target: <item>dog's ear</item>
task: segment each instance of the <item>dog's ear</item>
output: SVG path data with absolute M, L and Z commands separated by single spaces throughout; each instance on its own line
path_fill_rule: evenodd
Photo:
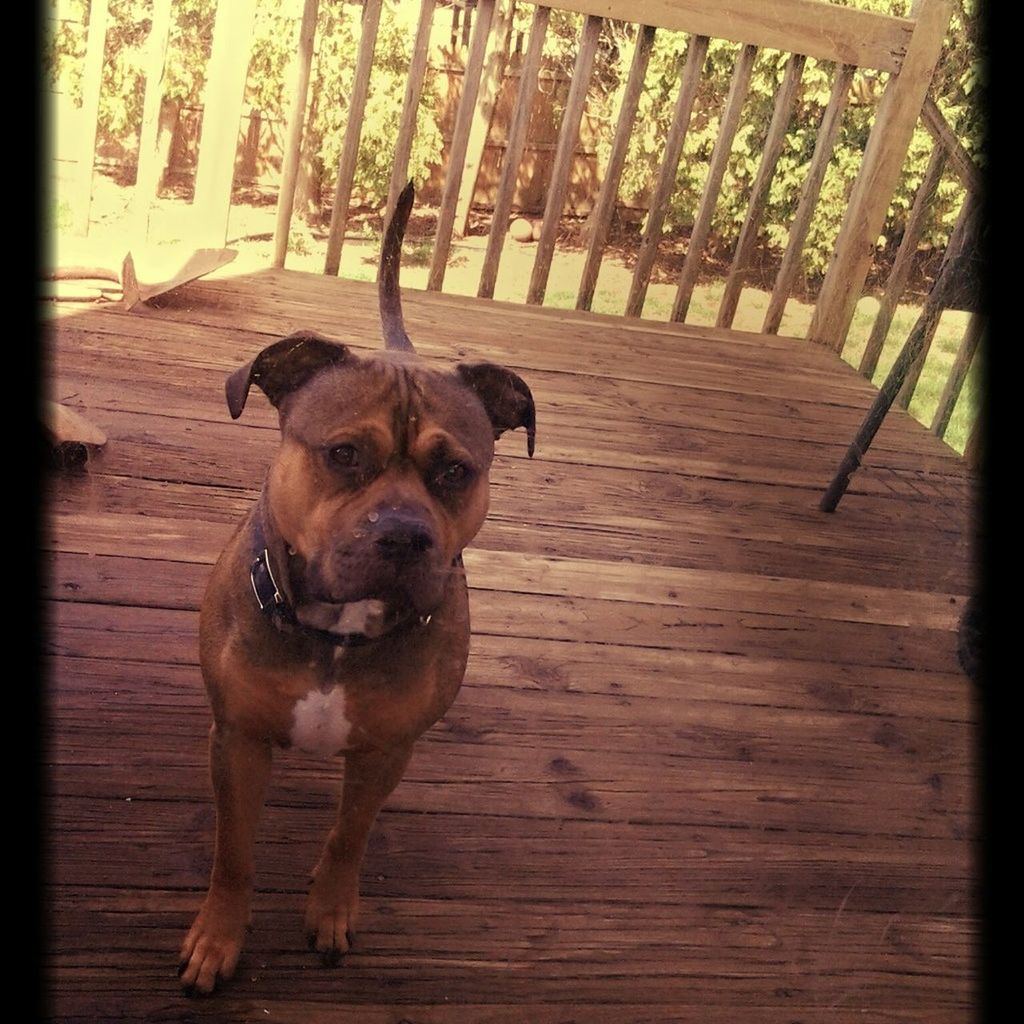
M 251 361 L 230 374 L 226 381 L 225 390 L 228 407 L 233 419 L 237 419 L 244 409 L 250 388 L 254 384 L 264 392 L 273 406 L 277 407 L 285 396 L 301 387 L 323 368 L 348 362 L 355 358 L 345 345 L 329 340 L 309 331 L 298 331 L 272 344 L 263 350 Z
M 463 383 L 472 390 L 482 404 L 491 422 L 496 440 L 504 432 L 521 426 L 526 428 L 528 455 L 533 457 L 535 440 L 535 404 L 529 387 L 519 376 L 506 368 L 492 363 L 461 363 L 455 368 Z

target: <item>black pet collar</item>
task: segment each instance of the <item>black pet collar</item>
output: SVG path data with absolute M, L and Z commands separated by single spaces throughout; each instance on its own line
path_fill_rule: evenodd
M 400 627 L 429 624 L 431 615 L 415 617 L 411 614 L 404 615 L 396 614 L 386 622 L 384 630 L 375 638 L 360 632 L 336 632 L 309 626 L 299 622 L 294 609 L 281 589 L 273 573 L 269 551 L 265 546 L 253 562 L 250 569 L 250 581 L 259 608 L 279 630 L 317 638 L 337 646 L 358 646 L 372 643 L 392 634 Z

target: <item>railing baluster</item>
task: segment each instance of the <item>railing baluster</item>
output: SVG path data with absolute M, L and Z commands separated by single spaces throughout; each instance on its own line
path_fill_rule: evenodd
M 616 129 L 606 170 L 595 205 L 590 217 L 588 249 L 576 302 L 576 310 L 590 310 L 617 196 L 619 183 L 624 165 L 634 122 L 654 41 L 656 28 L 642 25 L 639 30 L 629 75 L 616 121 Z
M 944 437 L 970 368 L 972 360 L 979 346 L 985 318 L 979 313 L 973 313 L 970 318 L 942 392 L 930 428 L 931 432 L 940 438 Z
M 538 73 L 550 11 L 546 6 L 536 6 L 534 11 L 527 48 L 520 71 L 520 80 L 514 112 L 504 155 L 477 296 L 489 298 L 493 296 L 504 241 L 507 231 L 507 223 L 528 128 L 533 97 L 536 90 Z
M 462 175 L 462 182 L 456 208 L 454 227 L 455 236 L 462 238 L 466 235 L 474 195 L 486 144 L 507 63 L 508 49 L 514 12 L 514 0 L 499 0 L 493 27 L 493 41 L 490 55 L 482 73 L 480 93 L 472 123 Z
M 543 222 L 526 301 L 531 304 L 542 304 L 550 269 L 559 222 L 564 206 L 568 183 L 595 56 L 603 19 L 594 15 L 588 15 L 585 21 L 560 130 L 543 217 Z
M 665 152 L 649 205 L 647 221 L 638 253 L 625 310 L 625 316 L 639 317 L 642 312 L 652 268 L 656 258 L 667 206 L 675 187 L 677 169 L 710 40 L 705 36 L 693 36 L 690 41 L 669 132 L 665 142 Z
M 440 290 L 443 283 L 451 242 L 458 196 L 487 43 L 495 7 L 495 0 L 481 0 L 474 11 L 469 53 L 463 76 L 463 83 L 449 155 L 444 187 L 438 217 L 434 249 L 427 284 L 428 290 Z
M 709 234 L 714 211 L 742 110 L 748 91 L 757 47 L 748 44 L 743 46 L 737 59 L 718 135 L 713 152 L 701 201 L 692 231 L 686 257 L 679 281 L 670 319 L 679 322 L 684 322 L 696 281 L 704 248 Z
M 928 212 L 946 165 L 946 152 L 942 146 L 935 146 L 913 202 L 905 227 L 903 237 L 892 266 L 883 296 L 859 365 L 859 372 L 870 380 L 873 376 L 899 301 L 903 293 L 913 266 L 913 259 L 923 232 Z
M 976 416 L 967 438 L 963 455 L 968 468 L 974 471 L 979 470 L 984 456 L 983 452 L 984 438 L 984 398 L 977 411 Z
M 979 194 L 983 187 L 982 176 L 973 160 L 952 130 L 935 102 L 930 96 L 926 96 L 922 110 L 922 119 L 926 127 L 950 158 L 953 166 L 968 190 Z
M 336 187 L 328 238 L 324 274 L 334 275 L 338 273 L 359 146 L 382 3 L 382 0 L 364 0 L 359 49 L 342 150 L 339 159 Z
M 193 204 L 193 236 L 198 242 L 217 247 L 224 245 L 227 234 L 241 114 L 250 55 L 250 44 L 254 25 L 256 0 L 238 0 L 236 4 L 219 6 L 215 20 L 214 35 L 204 96 L 203 122 Z
M 75 208 L 73 229 L 76 234 L 86 236 L 89 231 L 100 95 L 108 15 L 108 0 L 92 0 L 89 9 L 85 56 L 82 81 L 82 100 L 80 122 L 84 130 L 79 133 L 79 145 L 75 146 L 76 164 L 74 179 L 75 185 L 72 194 L 77 196 L 79 205 Z
M 399 194 L 407 182 L 408 166 L 415 134 L 419 105 L 428 62 L 432 22 L 437 0 L 422 0 L 403 101 L 403 105 L 383 224 L 389 224 Z
M 157 197 L 163 167 L 159 158 L 158 137 L 167 49 L 169 36 L 171 0 L 154 0 L 150 33 L 146 45 L 146 77 L 136 179 L 132 202 L 137 234 L 142 237 L 148 236 L 149 214 L 153 200 Z
M 301 154 L 302 140 L 318 10 L 320 0 L 305 0 L 299 34 L 295 86 L 288 122 L 281 181 L 279 191 L 274 241 L 273 267 L 284 267 L 291 221 L 293 213 L 295 192 Z
M 780 327 L 786 305 L 800 267 L 803 248 L 825 177 L 843 112 L 846 106 L 855 69 L 854 65 L 844 64 L 837 68 L 830 97 L 818 129 L 810 166 L 802 188 L 797 210 L 790 228 L 786 251 L 781 262 L 762 328 L 763 333 L 776 334 Z
M 806 59 L 801 54 L 793 54 L 790 58 L 777 96 L 762 155 L 753 185 L 747 211 L 737 242 L 732 262 L 723 293 L 717 318 L 716 327 L 731 327 L 733 322 L 759 228 L 767 202 L 772 179 L 783 148 L 789 123 Z
M 897 399 L 900 406 L 905 409 L 909 408 L 915 390 L 934 337 L 935 327 L 926 338 L 918 354 L 909 367 L 906 377 Z M 965 226 L 973 215 L 973 209 L 977 204 L 969 193 L 962 206 L 950 238 L 959 238 L 965 230 Z

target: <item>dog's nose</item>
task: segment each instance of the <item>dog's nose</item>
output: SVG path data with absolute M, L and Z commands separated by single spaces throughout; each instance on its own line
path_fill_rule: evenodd
M 389 511 L 380 514 L 374 525 L 375 538 L 374 542 L 381 557 L 388 561 L 399 561 L 413 559 L 423 555 L 434 546 L 434 537 L 428 525 L 420 517 L 402 510 Z

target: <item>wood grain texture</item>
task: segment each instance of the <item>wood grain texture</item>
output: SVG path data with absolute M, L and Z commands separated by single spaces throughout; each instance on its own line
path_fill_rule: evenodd
M 440 367 L 471 357 L 504 361 L 529 381 L 538 404 L 538 447 L 531 461 L 516 431 L 498 441 L 488 522 L 466 554 L 474 628 L 467 680 L 452 710 L 421 741 L 407 775 L 381 814 L 367 854 L 360 936 L 342 967 L 324 971 L 302 945 L 301 910 L 306 881 L 336 803 L 340 766 L 293 751 L 278 755 L 259 838 L 253 926 L 237 977 L 211 1001 L 184 1001 L 174 975 L 176 947 L 206 884 L 214 829 L 205 749 L 209 715 L 197 665 L 198 608 L 212 562 L 258 493 L 277 441 L 276 412 L 256 394 L 237 423 L 228 418 L 223 378 L 269 341 L 303 324 L 348 341 L 359 355 L 380 346 L 375 285 L 283 270 L 197 281 L 140 314 L 57 305 L 50 327 L 53 372 L 47 392 L 99 425 L 109 440 L 85 473 L 53 479 L 46 535 L 48 898 L 55 928 L 46 962 L 54 1020 L 267 1020 L 385 1024 L 626 1022 L 835 1020 L 958 1022 L 970 1017 L 975 983 L 975 697 L 956 660 L 956 624 L 970 588 L 970 480 L 959 457 L 902 411 L 892 411 L 837 517 L 818 513 L 816 498 L 873 389 L 830 351 L 787 339 L 405 290 L 405 318 L 421 356 Z

